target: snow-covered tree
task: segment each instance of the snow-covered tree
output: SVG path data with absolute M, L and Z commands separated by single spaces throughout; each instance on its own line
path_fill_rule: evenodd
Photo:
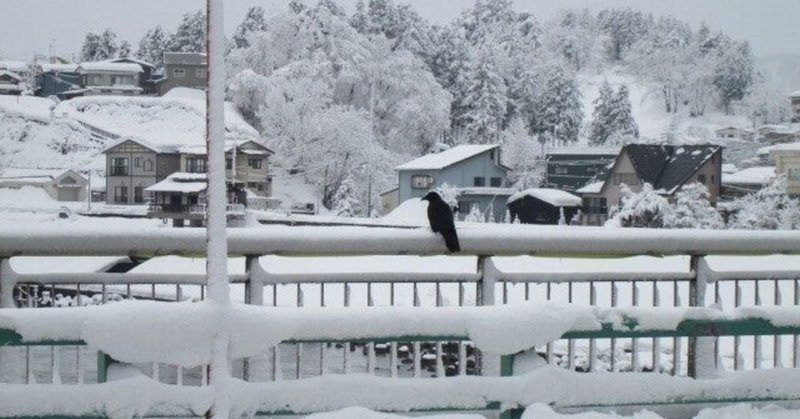
M 515 119 L 507 130 L 503 132 L 501 143 L 501 158 L 504 164 L 511 169 L 508 175 L 508 182 L 514 189 L 521 190 L 540 186 L 542 179 L 544 161 L 541 152 L 541 146 L 534 137 L 530 136 L 526 127 L 521 119 Z
M 101 39 L 100 35 L 94 32 L 88 32 L 84 39 L 83 45 L 81 49 L 80 58 L 81 61 L 96 61 L 99 54 Z
M 96 60 L 104 60 L 116 58 L 119 50 L 119 47 L 117 43 L 117 36 L 110 28 L 106 28 L 101 34 L 96 57 Z
M 654 191 L 652 185 L 645 183 L 639 193 L 634 192 L 625 184 L 620 185 L 623 196 L 621 202 L 621 206 L 615 208 L 605 226 L 610 227 L 629 227 L 660 228 L 664 226 L 664 220 L 671 216 L 672 209 L 667 199 Z
M 160 25 L 159 25 L 147 31 L 140 41 L 136 55 L 139 58 L 154 65 L 158 68 L 163 67 L 163 57 L 164 53 L 167 49 L 168 43 L 171 35 L 165 32 Z
M 184 14 L 181 21 L 178 26 L 176 31 L 170 38 L 168 44 L 168 51 L 177 52 L 205 52 L 206 40 L 206 31 L 207 22 L 205 13 L 202 10 L 197 12 Z
M 557 15 L 545 28 L 543 42 L 549 50 L 562 57 L 570 64 L 575 71 L 579 71 L 597 64 L 601 61 L 599 45 L 602 42 L 596 19 L 586 8 L 582 10 L 562 10 Z
M 350 176 L 346 176 L 342 181 L 337 189 L 333 199 L 334 203 L 334 209 L 337 215 L 343 217 L 353 217 L 363 215 L 364 209 L 362 200 L 358 198 L 354 182 Z
M 126 40 L 123 40 L 120 44 L 118 52 L 118 57 L 121 58 L 128 58 L 131 54 L 131 47 L 130 43 Z
M 741 43 L 729 42 L 724 44 L 720 51 L 720 55 L 715 69 L 713 82 L 719 91 L 722 108 L 726 113 L 730 113 L 732 104 L 736 101 L 743 99 L 752 84 L 755 80 L 756 73 L 754 60 L 748 43 L 745 42 Z
M 698 183 L 694 183 L 683 186 L 675 195 L 675 198 L 672 204 L 672 211 L 664 216 L 664 228 L 720 229 L 724 227 L 724 222 L 720 214 L 709 202 L 709 192 L 705 185 Z
M 465 132 L 470 143 L 477 144 L 488 144 L 495 143 L 499 140 L 508 99 L 506 95 L 506 86 L 493 63 L 484 52 L 480 52 L 475 65 L 466 76 L 466 91 L 465 102 L 467 108 L 457 125 Z
M 532 128 L 535 133 L 539 134 L 540 141 L 563 144 L 572 143 L 577 141 L 584 114 L 581 103 L 581 94 L 574 76 L 570 70 L 561 66 L 553 66 L 548 69 L 541 96 Z
M 263 8 L 259 6 L 251 6 L 248 10 L 243 20 L 233 34 L 233 41 L 236 48 L 241 48 L 249 46 L 249 37 L 252 32 L 263 32 L 267 29 L 265 15 Z
M 458 205 L 458 199 L 460 196 L 461 192 L 459 187 L 453 186 L 446 183 L 444 183 L 433 190 L 438 193 L 444 202 L 445 202 L 452 208 L 456 208 Z
M 728 227 L 732 229 L 761 230 L 790 229 L 799 229 L 800 225 L 796 222 L 800 217 L 799 208 L 796 200 L 789 197 L 786 191 L 786 176 L 778 176 L 770 185 L 756 192 L 734 200 L 729 206 L 731 213 L 729 220 Z
M 599 89 L 599 96 L 593 101 L 594 107 L 592 118 L 589 128 L 588 139 L 590 143 L 596 145 L 605 144 L 611 135 L 615 123 L 614 116 L 612 112 L 612 108 L 614 100 L 614 92 L 609 82 L 604 80 Z
M 486 218 L 484 214 L 480 210 L 479 206 L 477 204 L 473 204 L 470 209 L 469 213 L 465 216 L 464 220 L 465 222 L 482 223 L 486 222 Z

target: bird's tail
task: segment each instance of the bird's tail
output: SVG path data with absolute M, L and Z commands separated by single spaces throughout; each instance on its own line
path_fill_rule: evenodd
M 457 234 L 455 230 L 450 231 L 442 232 L 444 237 L 447 249 L 451 252 L 458 252 L 461 250 Z

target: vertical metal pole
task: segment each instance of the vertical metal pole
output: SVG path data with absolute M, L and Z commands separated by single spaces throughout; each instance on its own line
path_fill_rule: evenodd
M 590 339 L 589 346 L 589 371 L 594 372 L 596 365 L 596 343 L 595 339 Z M 595 307 L 596 303 L 596 289 L 594 281 L 590 281 L 590 305 Z
M 761 369 L 761 362 L 762 344 L 760 336 L 753 336 L 754 343 L 753 344 L 754 348 L 753 355 L 753 363 L 754 369 Z M 753 280 L 754 290 L 754 302 L 755 306 L 761 306 L 760 285 L 759 287 L 760 281 L 757 279 Z
M 15 285 L 12 279 L 12 272 L 9 259 L 7 258 L 0 258 L 0 308 L 12 308 L 15 306 L 13 298 L 13 289 Z
M 734 370 L 736 371 L 740 370 L 743 366 L 742 366 L 740 350 L 741 338 L 740 336 L 734 336 Z M 738 279 L 734 281 L 735 290 L 734 291 L 734 306 L 738 308 L 741 304 L 741 287 Z
M 638 339 L 633 338 L 631 342 L 631 372 L 638 372 L 639 368 Z M 631 288 L 632 286 L 632 298 L 631 302 L 633 307 L 639 307 L 639 290 L 637 281 L 632 281 Z
M 660 344 L 661 342 L 659 338 L 652 338 L 652 370 L 657 373 L 660 372 L 661 360 L 661 353 Z M 653 288 L 652 299 L 653 307 L 660 307 L 660 291 L 658 285 L 659 285 L 657 280 L 653 280 Z
M 782 347 L 783 341 L 781 335 L 775 335 L 773 341 L 773 368 L 779 368 L 783 367 L 782 352 Z M 775 279 L 774 282 L 774 293 L 773 297 L 774 301 L 774 306 L 779 307 L 782 305 L 782 294 L 780 288 L 779 280 Z
M 207 174 L 208 184 L 206 194 L 206 226 L 207 256 L 206 265 L 208 292 L 210 302 L 220 314 L 219 321 L 230 306 L 230 290 L 227 267 L 227 245 L 226 216 L 227 194 L 226 188 L 225 159 L 224 79 L 225 73 L 224 55 L 225 45 L 224 35 L 223 0 L 207 0 L 207 59 L 208 91 L 206 97 L 206 116 Z M 220 323 L 213 339 L 211 360 L 209 367 L 209 385 L 214 388 L 214 399 L 208 415 L 217 419 L 228 419 L 231 407 L 228 392 L 224 390 L 230 376 L 229 367 L 229 336 L 224 324 Z

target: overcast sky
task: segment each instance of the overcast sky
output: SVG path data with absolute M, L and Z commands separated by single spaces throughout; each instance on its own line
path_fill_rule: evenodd
M 135 50 L 141 37 L 146 30 L 158 24 L 169 30 L 174 30 L 182 14 L 205 7 L 205 0 L 0 0 L 0 58 L 26 60 L 35 52 L 45 54 L 52 48 L 57 55 L 70 57 L 79 51 L 86 31 L 99 31 L 110 26 L 122 39 L 129 40 Z M 703 20 L 714 29 L 720 29 L 736 38 L 750 41 L 756 55 L 800 54 L 800 0 L 514 0 L 518 9 L 532 12 L 541 19 L 548 19 L 560 8 L 588 8 L 594 10 L 606 7 L 629 6 L 659 15 L 672 15 L 686 21 L 696 28 Z M 399 0 L 399 3 L 409 3 L 432 23 L 446 23 L 472 4 L 475 0 Z M 288 0 L 225 0 L 226 24 L 229 34 L 242 18 L 250 5 L 259 4 L 271 14 L 285 11 Z M 348 11 L 352 11 L 357 0 L 338 0 Z

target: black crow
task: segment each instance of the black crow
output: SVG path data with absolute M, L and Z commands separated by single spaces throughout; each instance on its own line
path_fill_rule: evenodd
M 445 241 L 447 247 L 450 252 L 459 252 L 460 248 L 454 222 L 452 210 L 448 204 L 444 202 L 438 193 L 434 192 L 430 192 L 421 199 L 429 201 L 427 212 L 429 222 L 432 229 L 435 233 L 441 233 Z

